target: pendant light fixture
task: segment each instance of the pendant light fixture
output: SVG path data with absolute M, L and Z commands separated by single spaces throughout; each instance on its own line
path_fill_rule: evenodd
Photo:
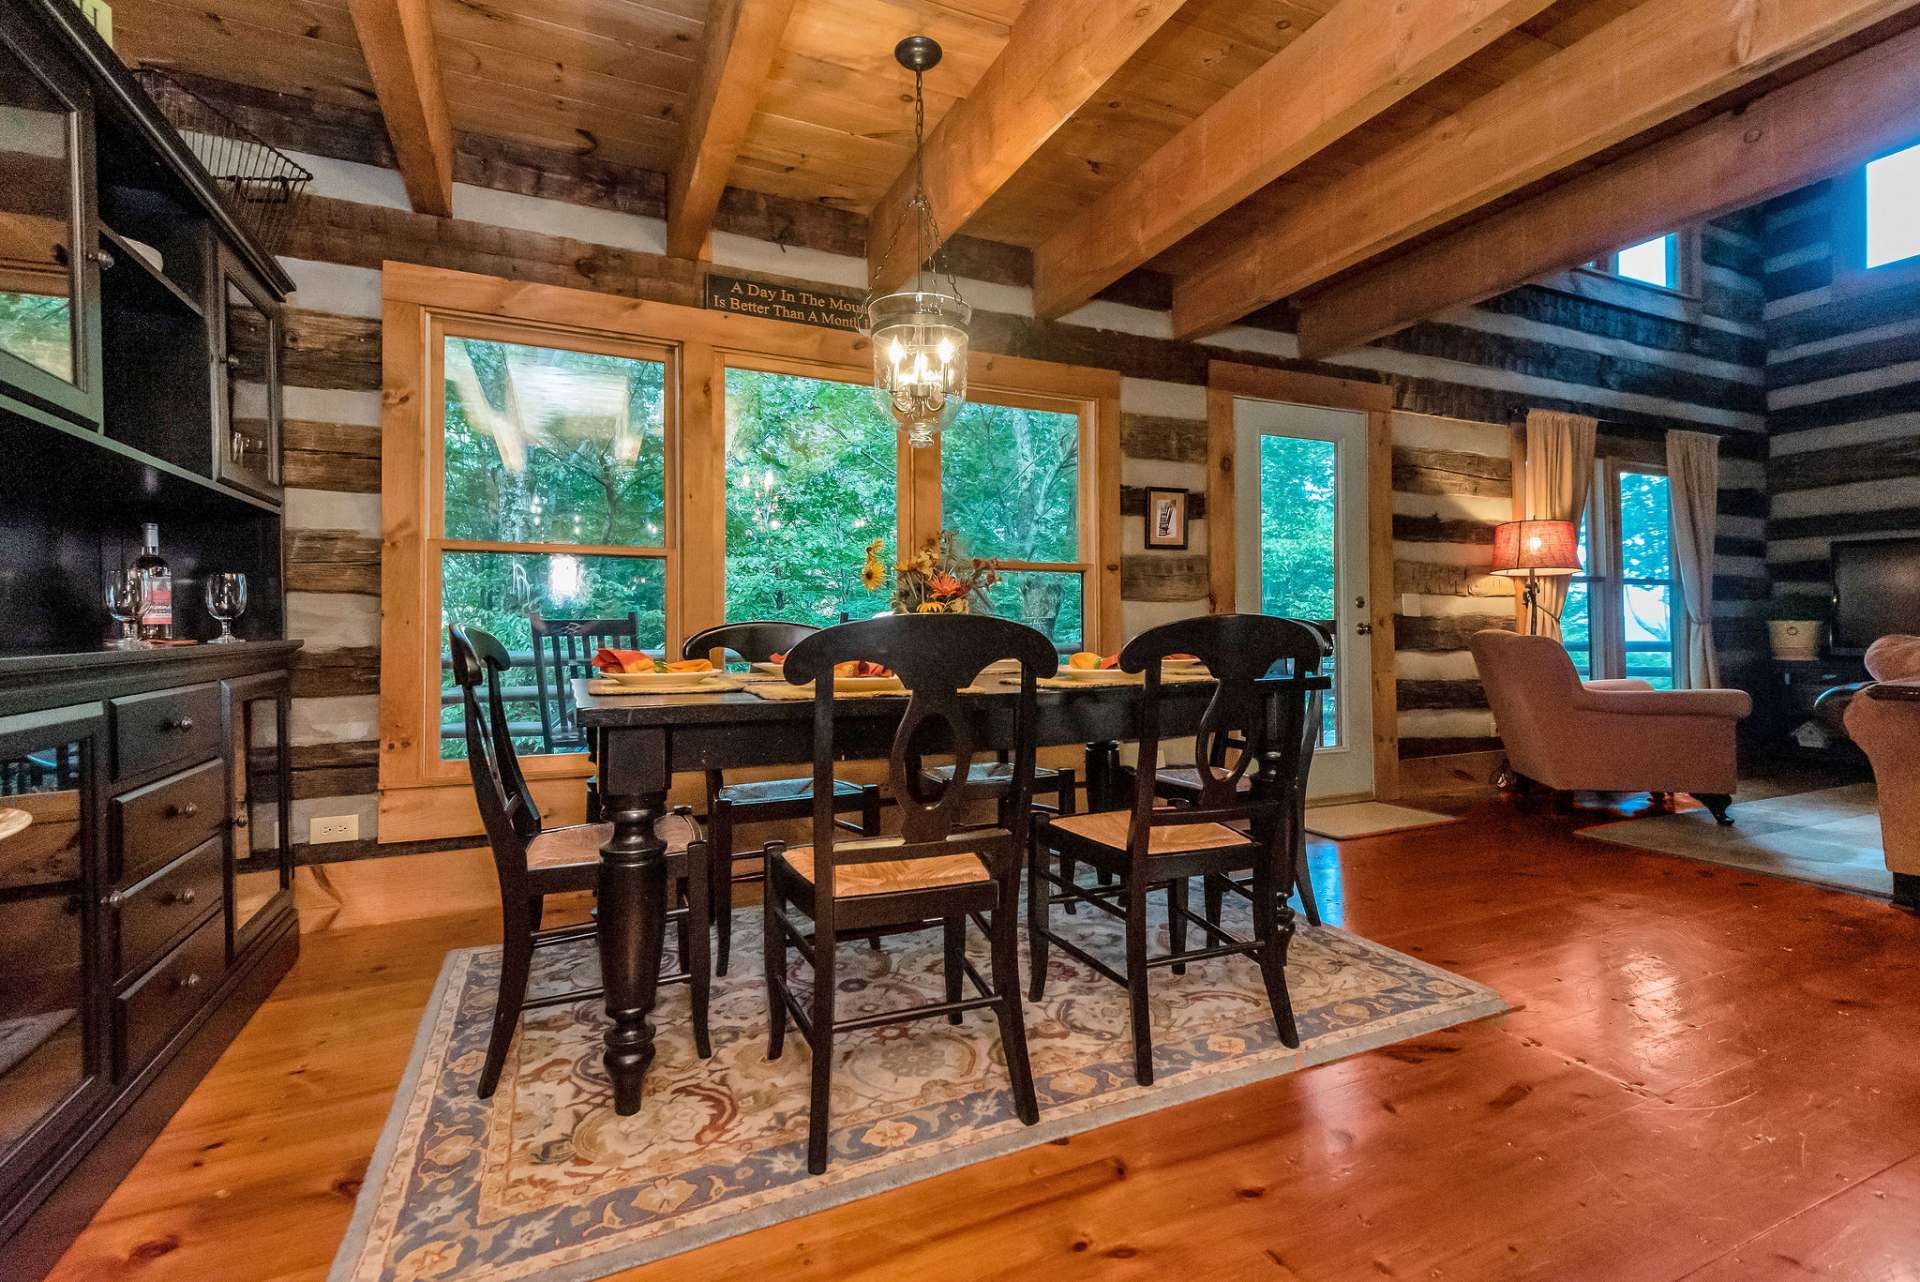
M 915 117 L 914 194 L 910 207 L 916 257 L 912 288 L 869 297 L 866 304 L 866 329 L 872 343 L 876 402 L 902 426 L 914 446 L 931 445 L 940 431 L 951 424 L 965 402 L 971 308 L 962 298 L 944 256 L 942 241 L 926 189 L 923 164 L 924 122 L 923 74 L 941 60 L 942 49 L 930 36 L 910 36 L 895 47 L 895 60 L 913 73 Z M 882 273 L 896 250 L 902 228 L 897 222 L 879 267 Z M 948 290 L 939 289 L 939 277 L 944 276 Z

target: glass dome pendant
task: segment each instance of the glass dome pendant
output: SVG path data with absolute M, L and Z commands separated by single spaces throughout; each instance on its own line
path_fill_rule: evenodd
M 931 445 L 939 432 L 951 424 L 966 401 L 970 312 L 945 261 L 942 241 L 925 187 L 923 161 L 924 135 L 923 74 L 938 63 L 943 53 L 938 43 L 926 36 L 911 36 L 896 45 L 895 60 L 914 73 L 915 135 L 915 193 L 910 207 L 917 252 L 913 288 L 869 297 L 865 308 L 866 330 L 873 346 L 875 402 L 900 424 L 915 447 Z M 901 228 L 896 224 L 879 268 L 881 272 L 891 260 Z M 939 276 L 944 276 L 948 290 L 939 290 Z M 928 280 L 930 262 L 934 279 L 931 289 Z

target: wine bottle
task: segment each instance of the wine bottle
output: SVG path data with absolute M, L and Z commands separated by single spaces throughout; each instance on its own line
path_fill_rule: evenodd
M 169 564 L 159 553 L 158 523 L 144 523 L 142 551 L 133 567 L 146 581 L 145 603 L 141 617 L 140 636 L 146 640 L 170 640 L 173 635 L 173 581 Z

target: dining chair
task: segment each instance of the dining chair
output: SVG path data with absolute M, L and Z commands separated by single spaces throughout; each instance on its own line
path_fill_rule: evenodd
M 525 997 L 534 950 L 594 937 L 595 924 L 541 930 L 546 895 L 595 889 L 602 845 L 611 835 L 611 825 L 591 824 L 546 828 L 518 762 L 504 705 L 502 681 L 512 662 L 498 639 L 481 630 L 452 625 L 450 635 L 454 677 L 463 695 L 465 736 L 470 773 L 501 890 L 503 937 L 501 972 L 489 1042 L 477 1093 L 484 1100 L 494 1093 L 522 1011 L 601 997 L 599 988 Z M 708 937 L 704 925 L 709 917 L 709 856 L 688 808 L 682 806 L 660 820 L 654 831 L 666 845 L 667 875 L 678 905 L 666 915 L 677 927 L 679 971 L 662 976 L 660 983 L 689 982 L 696 1051 L 710 1057 Z
M 1028 924 L 1032 999 L 1043 997 L 1051 944 L 1129 992 L 1136 1081 L 1145 1086 L 1153 1081 L 1148 973 L 1163 966 L 1180 975 L 1192 961 L 1249 954 L 1259 963 L 1280 1041 L 1297 1048 L 1298 1034 L 1284 975 L 1294 916 L 1287 902 L 1294 862 L 1291 832 L 1311 675 L 1320 667 L 1320 635 L 1297 621 L 1258 615 L 1219 615 L 1182 620 L 1140 633 L 1120 651 L 1119 669 L 1144 675 L 1138 754 L 1130 808 L 1055 819 L 1040 818 L 1029 863 Z M 1157 793 L 1163 660 L 1175 654 L 1195 654 L 1205 663 L 1216 684 L 1195 735 L 1193 758 L 1200 788 L 1197 804 L 1182 808 L 1162 804 Z M 1050 905 L 1078 901 L 1124 921 L 1126 958 L 1118 969 L 1051 929 Z M 1251 870 L 1252 937 L 1242 938 L 1188 909 L 1189 882 L 1197 875 L 1210 895 L 1240 888 L 1235 875 Z M 1148 895 L 1165 890 L 1170 951 L 1148 956 Z M 1054 858 L 1068 858 L 1117 875 L 1113 886 L 1082 887 L 1054 869 Z M 1214 744 L 1224 735 L 1236 735 L 1246 744 L 1230 767 L 1215 766 Z M 1207 942 L 1199 948 L 1187 948 L 1187 927 L 1197 927 Z M 1281 661 L 1288 664 L 1286 676 L 1269 676 Z M 1257 768 L 1251 786 L 1240 785 Z
M 1294 880 L 1308 924 L 1317 927 L 1323 924 L 1307 858 L 1306 831 L 1304 821 L 1308 777 L 1315 752 L 1322 736 L 1324 691 L 1310 690 L 1302 727 L 1303 735 L 1292 798 L 1295 807 L 1291 835 L 1294 857 Z M 1156 774 L 1155 792 L 1159 797 L 1190 808 L 1199 805 L 1202 791 L 1199 771 L 1193 767 L 1161 767 Z M 1245 751 L 1245 743 L 1230 735 L 1222 735 L 1213 740 L 1211 764 L 1217 769 L 1227 766 L 1229 752 Z M 1210 921 L 1219 924 L 1223 887 L 1219 882 L 1206 883 L 1206 912 Z M 1320 636 L 1323 662 L 1333 652 L 1326 625 L 1300 621 Z M 1253 779 L 1243 774 L 1237 786 L 1242 792 L 1251 789 Z M 1250 885 L 1244 878 L 1234 884 L 1242 895 L 1250 893 Z
M 978 614 L 878 617 L 829 629 L 801 641 L 787 657 L 784 675 L 796 685 L 814 681 L 812 845 L 790 848 L 778 840 L 765 846 L 764 965 L 770 1011 L 769 1058 L 780 1059 L 789 1016 L 811 1048 L 808 1169 L 818 1175 L 828 1165 L 833 1040 L 838 1033 L 943 1015 L 956 1025 L 967 1011 L 992 1008 L 998 1023 L 1018 1117 L 1031 1125 L 1039 1116 L 1026 1045 L 1017 963 L 1019 871 L 1032 820 L 1036 679 L 1055 673 L 1058 658 L 1046 636 L 1017 622 Z M 889 783 L 902 817 L 898 837 L 839 839 L 827 795 L 837 751 L 834 664 L 857 659 L 880 662 L 898 673 L 909 695 L 888 756 Z M 937 926 L 943 931 L 945 1000 L 844 1018 L 836 1014 L 836 948 L 841 940 L 928 930 Z M 1012 763 L 1005 828 L 962 828 L 958 821 L 969 803 L 965 788 L 929 780 L 918 764 L 923 752 L 951 753 L 960 778 L 981 749 L 1008 749 Z M 990 664 L 1010 658 L 1020 663 L 1019 688 L 1002 742 L 985 744 L 961 692 Z M 966 958 L 966 928 L 970 920 L 990 939 L 990 980 Z M 789 949 L 796 950 L 813 971 L 808 1002 L 797 999 L 787 979 Z M 813 929 L 789 914 L 796 909 Z
M 640 648 L 637 612 L 630 612 L 623 618 L 577 619 L 548 619 L 534 611 L 529 616 L 532 644 L 534 673 L 544 750 L 547 754 L 584 750 L 587 745 L 585 733 L 579 727 L 571 679 L 594 675 L 593 658 L 601 647 Z
M 813 779 L 806 777 L 726 784 L 721 770 L 708 770 L 705 777 L 708 824 L 712 863 L 713 908 L 717 930 L 716 971 L 722 976 L 728 972 L 732 931 L 733 884 L 737 881 L 753 881 L 760 876 L 761 853 L 757 848 L 746 854 L 757 866 L 736 877 L 734 831 L 737 824 L 804 819 L 812 813 Z M 788 653 L 803 639 L 822 630 L 809 624 L 775 621 L 751 621 L 713 627 L 693 635 L 682 645 L 683 659 L 706 658 L 717 650 L 749 663 L 769 662 L 772 655 Z M 836 815 L 857 811 L 861 817 L 857 825 L 838 818 L 835 822 L 848 831 L 871 837 L 880 834 L 880 791 L 878 785 L 861 785 L 835 778 L 831 786 L 832 808 Z

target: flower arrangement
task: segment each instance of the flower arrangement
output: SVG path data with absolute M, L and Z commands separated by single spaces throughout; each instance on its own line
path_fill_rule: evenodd
M 970 613 L 976 600 L 983 609 L 987 606 L 985 590 L 1000 580 L 997 562 L 961 556 L 956 550 L 956 532 L 947 529 L 894 568 L 894 591 L 890 606 L 895 614 Z M 885 581 L 887 570 L 880 556 L 884 540 L 876 539 L 869 544 L 861 581 L 868 590 L 878 590 Z

